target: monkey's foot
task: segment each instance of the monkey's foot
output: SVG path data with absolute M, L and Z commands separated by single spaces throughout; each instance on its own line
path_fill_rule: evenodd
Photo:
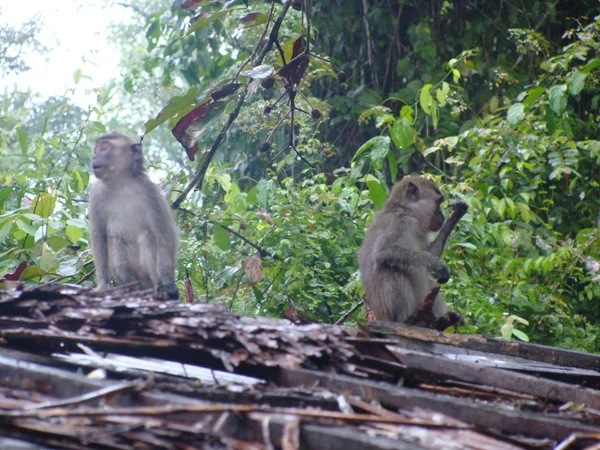
M 179 293 L 175 283 L 173 282 L 166 284 L 160 284 L 157 286 L 156 293 L 157 297 L 168 300 L 179 300 Z
M 437 328 L 438 324 L 438 320 L 433 313 L 433 306 L 441 287 L 435 286 L 427 296 L 417 311 L 410 317 L 406 321 L 407 324 L 428 328 Z
M 448 328 L 452 326 L 463 325 L 464 323 L 464 319 L 461 314 L 455 311 L 449 311 L 437 319 L 437 324 L 435 328 L 439 331 L 443 331 Z

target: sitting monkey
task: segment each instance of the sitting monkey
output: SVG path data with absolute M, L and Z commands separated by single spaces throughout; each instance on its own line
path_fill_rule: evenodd
M 91 166 L 95 177 L 91 184 L 89 202 L 90 240 L 95 263 L 98 290 L 106 290 L 112 281 L 119 285 L 137 281 L 140 289 L 154 288 L 157 297 L 177 300 L 179 296 L 174 276 L 178 250 L 178 230 L 171 209 L 161 191 L 144 172 L 142 147 L 121 133 L 113 132 L 99 138 L 96 142 Z
M 444 199 L 434 182 L 422 177 L 404 177 L 393 189 L 381 212 L 376 216 L 365 237 L 359 254 L 360 270 L 366 297 L 377 320 L 416 323 L 426 322 L 427 326 L 442 329 L 455 324 L 463 319 L 455 312 L 448 313 L 443 297 L 439 293 L 439 283 L 447 283 L 450 273 L 440 259 L 448 237 L 455 225 L 466 212 L 468 206 L 462 202 L 455 202 L 452 214 L 446 222 L 440 206 Z M 428 233 L 439 231 L 435 240 L 430 243 Z M 431 278 L 430 273 L 436 277 L 437 283 Z M 437 323 L 432 324 L 430 318 Z

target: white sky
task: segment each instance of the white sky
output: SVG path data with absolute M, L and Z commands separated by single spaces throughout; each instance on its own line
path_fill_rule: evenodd
M 90 76 L 93 80 L 82 80 L 75 99 L 76 103 L 87 103 L 84 90 L 102 86 L 107 81 L 119 75 L 118 61 L 119 57 L 118 49 L 114 48 L 101 34 L 111 22 L 128 20 L 130 13 L 123 7 L 103 7 L 104 1 L 48 0 L 29 0 L 25 2 L 10 0 L 0 0 L 0 22 L 7 23 L 16 26 L 33 17 L 38 12 L 43 18 L 42 30 L 39 39 L 51 50 L 45 55 L 26 55 L 25 60 L 32 69 L 17 76 L 0 78 L 0 90 L 16 84 L 23 89 L 31 88 L 35 92 L 40 93 L 43 98 L 53 95 L 63 95 L 67 89 L 76 87 L 73 76 L 76 69 L 81 69 L 84 75 Z

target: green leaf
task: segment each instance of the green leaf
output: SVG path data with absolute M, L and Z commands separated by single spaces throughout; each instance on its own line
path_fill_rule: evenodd
M 258 286 L 254 284 L 254 285 L 251 286 L 252 289 L 256 299 L 259 303 L 259 304 L 264 301 L 264 296 L 262 292 L 258 287 Z
M 44 192 L 39 194 L 32 202 L 30 209 L 31 212 L 43 218 L 48 218 L 54 210 L 56 202 L 56 196 Z
M 466 248 L 473 251 L 477 250 L 477 247 L 474 245 L 470 243 L 466 243 L 464 242 L 462 243 L 456 243 L 452 245 L 454 245 Z
M 521 121 L 525 116 L 524 107 L 524 103 L 514 103 L 509 109 L 507 113 L 507 120 L 511 125 L 515 125 Z
M 438 88 L 436 92 L 436 96 L 438 101 L 442 106 L 446 104 L 446 100 L 449 92 L 450 87 L 448 83 L 447 82 L 443 82 L 442 84 L 442 88 L 440 89 Z
M 384 203 L 386 199 L 387 194 L 385 189 L 377 179 L 372 177 L 366 182 L 369 192 L 369 196 L 371 200 L 375 205 L 376 207 L 380 208 Z
M 148 120 L 144 125 L 146 134 L 177 114 L 185 111 L 190 108 L 195 104 L 198 91 L 198 87 L 191 87 L 183 96 L 175 96 L 171 98 L 168 105 L 161 110 L 155 119 Z
M 35 267 L 29 266 L 23 272 L 19 278 L 20 281 L 25 281 L 40 277 L 44 275 L 51 274 L 51 273 L 39 268 Z
M 454 68 L 452 70 L 453 78 L 453 82 L 456 83 L 460 80 L 460 75 L 461 77 L 460 71 Z
M 578 71 L 571 74 L 569 82 L 569 93 L 572 95 L 578 95 L 583 89 L 585 85 L 585 82 L 587 75 Z
M 526 98 L 523 103 L 528 107 L 532 106 L 542 94 L 546 91 L 546 87 L 537 87 L 529 92 Z
M 72 226 L 78 228 L 84 229 L 87 227 L 87 223 L 85 219 L 75 218 L 76 219 L 71 219 L 67 220 L 67 225 Z
M 567 87 L 563 84 L 551 87 L 549 91 L 549 100 L 552 111 L 558 115 L 561 115 L 567 107 L 567 98 L 566 93 Z
M 519 339 L 526 342 L 529 342 L 529 338 L 528 335 L 521 331 L 517 329 L 513 329 L 512 332 L 513 335 Z
M 406 118 L 401 118 L 396 120 L 390 130 L 390 135 L 395 146 L 400 149 L 404 149 L 410 146 L 413 142 L 415 133 L 411 126 L 409 122 Z
M 0 229 L 0 243 L 4 243 L 3 242 L 9 235 L 12 228 L 13 223 L 10 221 L 6 223 Z
M 390 179 L 394 181 L 397 179 L 398 169 L 398 165 L 396 157 L 393 151 L 389 151 L 387 157 L 388 155 L 388 163 L 390 171 Z
M 506 323 L 502 325 L 501 330 L 500 329 L 502 338 L 507 340 L 511 338 L 514 330 L 514 327 L 512 323 Z
M 216 245 L 222 250 L 226 251 L 230 249 L 230 241 L 229 232 L 220 226 L 215 224 L 214 229 L 214 237 Z
M 377 160 L 381 163 L 383 159 L 386 155 L 390 145 L 390 138 L 386 136 L 377 136 L 370 139 L 361 146 L 353 157 L 353 161 L 357 160 L 358 157 L 362 154 L 373 147 L 373 149 L 371 152 L 371 158 L 374 164 Z
M 239 75 L 246 77 L 251 78 L 255 80 L 260 80 L 265 79 L 271 76 L 274 72 L 273 66 L 269 65 L 261 65 L 251 69 L 242 71 Z
M 65 233 L 72 243 L 76 243 L 82 238 L 84 234 L 84 230 L 80 227 L 72 226 L 73 225 L 68 225 L 65 229 Z
M 434 101 L 432 97 L 430 91 L 433 85 L 427 84 L 421 89 L 420 98 L 420 104 L 425 113 L 431 114 L 431 109 Z
M 36 236 L 35 235 L 37 229 L 36 228 L 20 219 L 16 221 L 16 223 L 17 227 L 27 234 L 32 236 Z
M 192 25 L 186 34 L 186 36 L 207 25 L 219 19 L 225 15 L 237 9 L 238 8 L 230 8 L 213 14 L 209 14 L 202 16 L 198 17 L 198 18 Z
M 73 74 L 73 79 L 75 83 L 75 84 L 79 84 L 81 80 L 83 73 L 81 69 L 77 69 Z
M 370 155 L 371 160 L 374 168 L 379 169 L 381 168 L 386 157 L 389 151 L 391 142 L 389 136 L 378 136 L 373 139 L 373 146 Z
M 20 147 L 23 155 L 26 155 L 28 151 L 28 146 L 27 137 L 25 133 L 20 126 L 17 129 L 17 136 Z
M 599 67 L 600 67 L 600 59 L 596 59 L 592 60 L 583 67 L 582 71 L 584 74 L 588 74 L 595 69 Z
M 257 187 L 256 198 L 258 202 L 265 210 L 269 210 L 269 204 L 273 194 L 274 188 L 273 181 L 271 180 L 267 181 L 263 179 L 258 182 Z
M 244 28 L 248 28 L 261 25 L 267 22 L 268 18 L 268 15 L 261 13 L 254 12 L 248 14 L 244 16 L 239 19 L 240 25 Z

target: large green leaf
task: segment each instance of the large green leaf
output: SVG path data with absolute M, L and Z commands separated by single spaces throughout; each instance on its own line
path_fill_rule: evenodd
M 409 122 L 406 118 L 398 118 L 394 123 L 390 130 L 390 135 L 395 146 L 400 149 L 404 149 L 410 146 L 413 142 L 415 133 Z
M 558 115 L 561 115 L 567 107 L 567 98 L 566 93 L 567 87 L 563 84 L 551 87 L 549 91 L 549 100 L 552 111 Z
M 524 103 L 514 103 L 509 109 L 507 113 L 507 120 L 511 125 L 515 125 L 524 119 L 525 115 L 524 108 Z

